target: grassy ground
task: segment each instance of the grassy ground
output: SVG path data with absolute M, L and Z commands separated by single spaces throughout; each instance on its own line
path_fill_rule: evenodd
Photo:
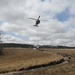
M 23 68 L 24 68 L 24 69 L 29 67 L 32 66 L 44 64 L 47 64 L 53 61 L 57 61 L 63 58 L 61 55 L 56 54 L 52 52 L 50 52 L 48 53 L 36 50 L 24 48 L 5 48 L 3 51 L 3 53 L 0 57 L 0 74 L 2 72 L 13 71 L 17 71 Z M 35 75 L 34 72 L 33 75 Z M 29 75 L 31 75 L 30 73 Z
M 44 49 L 47 50 L 50 52 L 56 53 L 60 53 L 70 55 L 71 59 L 72 60 L 68 63 L 54 66 L 51 67 L 38 69 L 33 71 L 27 72 L 23 72 L 22 75 L 75 75 L 75 49 L 67 49 L 69 50 L 65 49 Z

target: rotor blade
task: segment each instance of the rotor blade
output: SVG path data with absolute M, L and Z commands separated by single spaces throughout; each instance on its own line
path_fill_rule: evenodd
M 49 21 L 47 20 L 41 20 L 44 21 Z
M 37 18 L 40 19 L 40 16 Z
M 36 20 L 38 19 L 30 18 L 28 19 Z

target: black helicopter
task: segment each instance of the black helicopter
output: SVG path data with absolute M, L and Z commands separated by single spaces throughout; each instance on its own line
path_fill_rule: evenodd
M 36 22 L 34 26 L 38 27 L 38 25 L 40 22 L 39 18 L 40 20 L 40 16 L 37 18 L 39 19 L 29 18 L 30 19 L 36 20 Z

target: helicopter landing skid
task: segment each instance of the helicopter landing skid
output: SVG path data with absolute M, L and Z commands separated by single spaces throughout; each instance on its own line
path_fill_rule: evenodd
M 38 25 L 34 25 L 32 26 L 38 27 Z

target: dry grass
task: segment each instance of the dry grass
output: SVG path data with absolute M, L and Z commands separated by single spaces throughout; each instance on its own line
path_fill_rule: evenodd
M 60 65 L 58 65 L 51 67 L 45 68 L 41 69 L 43 68 L 35 70 L 31 72 L 25 72 L 21 75 L 75 75 L 75 49 L 67 49 L 69 50 L 65 49 L 44 49 L 47 50 L 50 52 L 55 53 L 59 53 L 66 54 L 71 56 L 71 61 L 68 63 Z
M 63 58 L 62 56 L 55 54 L 54 54 L 51 52 L 48 53 L 36 50 L 29 49 L 23 48 L 6 48 L 5 50 L 4 48 L 3 54 L 4 55 L 0 56 L 0 72 L 12 71 L 16 70 L 20 70 L 22 68 L 26 68 L 32 66 L 44 64 L 47 64 L 53 61 L 57 61 Z

